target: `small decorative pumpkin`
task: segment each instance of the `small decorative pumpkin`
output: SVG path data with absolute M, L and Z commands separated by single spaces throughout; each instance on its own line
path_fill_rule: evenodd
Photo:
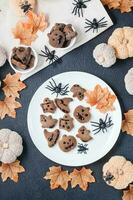
M 7 59 L 7 57 L 6 52 L 4 48 L 0 46 L 0 67 L 2 67 L 5 63 Z
M 126 188 L 129 184 L 133 182 L 133 164 L 129 161 L 127 161 L 124 157 L 120 156 L 113 156 L 103 167 L 103 178 L 107 184 L 117 189 L 122 189 Z
M 10 5 L 11 9 L 15 12 L 17 16 L 25 16 L 29 10 L 33 10 L 34 11 L 36 3 L 36 0 L 10 0 Z
M 97 45 L 94 50 L 93 52 L 93 56 L 96 62 L 100 65 L 106 68 L 110 67 L 115 64 L 116 60 L 116 58 L 115 51 L 113 47 L 105 43 L 100 43 L 102 44 Z
M 119 28 L 115 29 L 115 30 L 110 37 L 108 41 L 108 44 L 112 46 L 115 49 L 116 53 L 116 57 L 120 59 L 125 59 L 129 57 L 133 57 L 133 28 L 131 27 L 122 27 L 124 28 Z
M 126 75 L 124 80 L 125 82 L 125 87 L 128 93 L 132 95 L 133 95 L 133 68 L 131 68 Z
M 0 132 L 0 161 L 4 163 L 10 163 L 14 162 L 17 158 L 17 157 L 21 155 L 22 151 L 23 151 L 22 138 L 17 132 L 12 131 L 9 129 L 1 129 Z

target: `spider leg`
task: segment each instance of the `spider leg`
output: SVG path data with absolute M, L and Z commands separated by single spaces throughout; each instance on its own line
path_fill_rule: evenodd
M 47 56 L 43 54 L 40 54 L 38 55 L 46 58 Z
M 78 3 L 79 0 L 74 0 L 75 3 Z
M 80 18 L 80 9 L 78 7 L 77 12 L 78 10 L 78 15 Z
M 108 114 L 107 114 L 105 118 L 105 122 L 104 120 L 105 124 L 107 122 Z
M 101 131 L 101 129 L 99 129 L 95 130 L 97 129 L 93 130 L 93 132 L 96 131 L 94 134 L 95 135 Z M 98 130 L 98 131 L 97 132 L 97 130 Z
M 91 27 L 85 31 L 86 33 L 92 29 L 92 27 Z M 85 28 L 87 28 L 86 26 Z
M 49 54 L 50 52 L 50 51 L 47 46 L 44 46 L 46 54 Z
M 46 56 L 48 56 L 46 52 L 42 50 L 40 51 Z
M 50 87 L 46 86 L 45 88 L 51 91 L 54 91 L 54 89 Z
M 85 21 L 86 21 L 91 24 L 92 24 L 92 21 L 91 21 L 86 18 Z
M 54 79 L 52 78 L 51 78 L 55 86 L 56 88 L 57 86 L 57 85 Z
M 62 89 L 64 89 L 64 90 L 69 88 L 69 84 L 65 85 Z
M 92 127 L 94 127 L 98 128 L 100 126 L 98 125 L 93 125 L 92 123 Z
M 77 14 L 77 7 L 75 6 L 72 13 L 75 15 Z
M 92 124 L 100 125 L 98 124 L 100 123 L 96 122 L 91 121 Z
M 83 2 L 85 3 L 90 1 L 91 0 L 87 0 L 85 1 Z
M 81 15 L 83 18 L 83 8 L 81 8 Z
M 98 21 L 98 23 L 104 20 L 106 18 L 104 17 L 102 18 Z

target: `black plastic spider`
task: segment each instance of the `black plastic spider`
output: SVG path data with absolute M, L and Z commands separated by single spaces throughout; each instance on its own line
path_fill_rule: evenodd
M 28 1 L 24 1 L 21 5 L 20 3 L 20 6 L 24 13 L 26 13 L 30 10 L 32 9 L 30 2 L 29 4 Z
M 100 122 L 91 122 L 92 126 L 96 128 L 92 131 L 96 133 L 93 134 L 96 134 L 100 132 L 101 130 L 104 134 L 105 130 L 107 133 L 107 129 L 113 125 L 111 118 L 112 117 L 108 117 L 108 113 L 105 118 L 105 120 L 104 120 L 100 118 L 99 121 Z
M 51 51 L 49 50 L 47 46 L 44 46 L 45 51 L 43 50 L 40 51 L 44 54 L 38 54 L 41 56 L 46 58 L 46 63 L 48 60 L 50 65 L 51 64 L 55 63 L 56 65 L 56 62 L 61 63 L 61 58 L 59 58 L 56 54 L 55 56 L 56 51 L 55 50 Z
M 112 181 L 116 178 L 109 172 L 108 171 L 104 177 L 103 175 L 103 178 L 105 181 L 106 182 L 109 184 L 111 184 L 111 180 Z
M 89 149 L 88 148 L 88 144 L 86 144 L 78 143 L 78 147 L 77 152 L 80 154 L 84 154 L 82 153 L 87 154 L 87 152 Z
M 82 16 L 83 18 L 83 9 L 87 8 L 86 4 L 84 4 L 88 2 L 92 0 L 74 0 L 75 3 L 73 3 L 74 7 L 72 13 L 72 14 L 77 15 L 77 13 L 79 17 Z
M 87 32 L 91 30 L 92 29 L 94 34 L 95 31 L 95 29 L 97 33 L 99 29 L 102 28 L 106 27 L 107 25 L 107 21 L 104 21 L 105 17 L 104 17 L 98 21 L 95 17 L 93 20 L 94 21 L 91 21 L 87 19 L 84 20 L 86 20 L 85 23 L 87 26 L 84 27 L 88 30 L 84 31 Z
M 58 97 L 58 95 L 65 96 L 63 95 L 68 95 L 69 89 L 68 91 L 69 85 L 70 84 L 66 84 L 64 87 L 61 82 L 60 84 L 59 82 L 58 86 L 54 80 L 53 78 L 51 83 L 51 81 L 49 81 L 49 84 L 51 85 L 47 85 L 46 88 L 47 89 L 51 91 L 53 95 L 54 94 L 56 93 L 56 97 Z

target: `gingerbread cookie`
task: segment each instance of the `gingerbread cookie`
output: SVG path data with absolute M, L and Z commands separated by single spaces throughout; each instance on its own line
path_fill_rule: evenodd
M 46 138 L 48 142 L 48 146 L 51 147 L 53 147 L 56 143 L 59 137 L 60 133 L 60 132 L 57 128 L 55 131 L 51 132 L 50 132 L 46 130 L 44 130 L 44 135 Z
M 77 97 L 80 101 L 84 99 L 84 94 L 86 91 L 86 90 L 77 84 L 76 84 L 72 86 L 71 91 L 73 93 L 73 97 Z
M 42 108 L 44 113 L 50 112 L 48 113 L 54 113 L 56 111 L 56 107 L 54 103 L 55 102 L 49 99 L 50 98 L 45 98 L 42 104 L 41 105 Z
M 58 120 L 57 119 L 53 119 L 51 115 L 47 116 L 45 115 L 41 115 L 40 117 L 40 121 L 42 125 L 42 128 L 55 128 L 53 127 L 57 124 Z
M 81 106 L 76 107 L 74 112 L 74 116 L 77 120 L 78 121 L 81 123 L 87 123 L 90 119 L 90 108 L 88 107 L 84 107 L 80 105 Z
M 85 128 L 87 127 L 83 126 L 79 128 L 78 133 L 76 136 L 82 140 L 83 142 L 87 142 L 93 138 L 90 136 L 90 131 Z
M 71 24 L 69 24 L 65 26 L 64 29 L 65 37 L 66 35 L 66 40 L 69 41 L 73 39 L 75 36 L 76 38 L 77 32 L 74 31 Z
M 63 129 L 69 132 L 73 129 L 74 125 L 73 122 L 73 118 L 71 118 L 69 114 L 66 114 L 66 116 L 65 114 L 63 118 L 60 118 L 59 123 L 59 128 L 62 129 Z
M 56 30 L 52 31 L 52 32 L 48 34 L 49 40 L 50 45 L 56 48 L 62 48 L 63 44 L 64 46 L 65 38 L 65 34 L 61 31 L 59 30 Z
M 59 145 L 60 149 L 64 152 L 68 152 L 75 148 L 77 144 L 76 138 L 74 136 L 68 135 L 70 136 L 65 135 L 64 134 L 59 142 Z
M 55 102 L 57 106 L 61 111 L 65 113 L 69 113 L 70 111 L 69 107 L 69 103 L 73 101 L 73 99 L 71 98 L 64 98 L 62 99 L 55 99 Z

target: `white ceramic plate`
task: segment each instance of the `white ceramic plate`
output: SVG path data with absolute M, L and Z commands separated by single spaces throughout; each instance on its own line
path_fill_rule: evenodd
M 82 145 L 86 144 L 88 149 L 89 150 L 78 152 L 79 148 L 78 146 L 73 150 L 67 153 L 61 151 L 57 143 L 54 147 L 50 148 L 48 147 L 47 142 L 44 136 L 43 131 L 45 131 L 41 127 L 40 120 L 40 116 L 43 112 L 40 105 L 45 97 L 49 97 L 51 99 L 55 99 L 57 94 L 52 94 L 46 87 L 52 79 L 50 79 L 41 85 L 34 95 L 30 103 L 28 113 L 28 126 L 30 135 L 35 145 L 41 153 L 51 160 L 55 162 L 63 165 L 72 166 L 80 166 L 90 164 L 98 160 L 107 154 L 112 148 L 118 139 L 121 127 L 121 123 L 122 119 L 121 110 L 118 100 L 115 101 L 114 105 L 116 110 L 112 112 L 108 112 L 108 116 L 111 117 L 113 124 L 114 125 L 107 129 L 107 132 L 103 133 L 102 131 L 95 135 L 93 131 L 95 129 L 92 126 L 91 122 L 85 124 L 86 127 L 91 130 L 91 134 L 94 139 L 85 144 L 78 139 L 76 141 Z M 68 83 L 70 89 L 74 84 L 78 84 L 86 89 L 93 90 L 97 83 L 103 87 L 107 87 L 112 94 L 115 94 L 110 87 L 103 81 L 97 77 L 93 75 L 87 73 L 81 72 L 68 72 L 60 74 L 52 77 L 57 85 L 61 82 L 64 87 Z M 98 122 L 100 118 L 105 119 L 107 113 L 105 114 L 99 112 L 95 107 L 91 107 L 91 120 L 89 121 L 94 121 Z M 88 105 L 85 101 L 81 101 L 81 102 L 76 99 L 70 104 L 71 113 L 69 114 L 73 117 L 73 112 L 75 107 L 79 105 L 88 106 Z M 69 133 L 63 130 L 62 129 L 60 135 L 67 134 L 76 135 L 78 128 L 83 125 L 74 120 L 74 129 Z M 52 116 L 58 119 L 64 115 L 58 108 L 57 111 Z M 67 94 L 72 98 L 72 93 L 70 92 Z M 59 96 L 59 98 L 63 98 L 65 96 Z M 59 127 L 57 126 L 53 130 Z

